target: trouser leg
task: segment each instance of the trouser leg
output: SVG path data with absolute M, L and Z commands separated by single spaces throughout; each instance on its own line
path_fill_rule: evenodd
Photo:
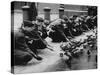
M 14 53 L 14 65 L 18 65 L 27 64 L 29 60 L 30 61 L 32 59 L 32 55 L 27 52 L 19 50 L 16 50 Z

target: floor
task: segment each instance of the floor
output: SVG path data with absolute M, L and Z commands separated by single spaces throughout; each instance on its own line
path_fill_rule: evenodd
M 96 69 L 96 65 L 95 58 L 97 54 L 97 53 L 96 51 L 92 52 L 91 56 L 89 58 L 87 54 L 86 55 L 87 50 L 84 51 L 83 55 L 78 58 L 73 58 L 71 62 L 71 68 L 69 68 L 67 64 L 66 65 L 65 61 L 67 58 L 66 56 L 62 57 L 60 57 L 59 53 L 61 53 L 61 48 L 59 46 L 62 44 L 60 43 L 52 43 L 50 38 L 47 38 L 46 41 L 48 41 L 49 44 L 53 46 L 54 51 L 50 51 L 49 49 L 45 49 L 41 50 L 40 51 L 39 55 L 43 57 L 43 60 L 42 61 L 38 61 L 35 59 L 34 58 L 30 61 L 29 62 L 26 66 L 14 66 L 14 72 L 19 74 L 24 73 L 31 73 L 42 72 L 46 72 L 61 71 L 76 70 L 81 70 L 92 69 Z M 74 38 L 74 40 L 78 40 L 86 38 L 86 35 L 92 35 L 90 34 L 94 35 L 92 31 L 88 31 L 90 32 L 87 32 L 78 37 Z

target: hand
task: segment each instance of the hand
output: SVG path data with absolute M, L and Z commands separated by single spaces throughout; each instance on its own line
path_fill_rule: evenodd
M 37 32 L 41 35 L 39 36 L 41 36 L 44 34 L 40 31 Z
M 27 42 L 31 44 L 33 43 L 33 40 L 31 40 L 29 41 Z

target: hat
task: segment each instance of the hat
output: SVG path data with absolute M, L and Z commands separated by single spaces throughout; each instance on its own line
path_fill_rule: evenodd
M 49 25 L 50 23 L 50 21 L 48 20 L 44 20 L 44 24 Z
M 69 18 L 65 15 L 63 15 L 62 18 L 63 19 L 67 21 L 68 19 Z
M 77 15 L 73 15 L 73 17 L 79 17 Z
M 36 20 L 40 21 L 38 22 L 43 22 L 45 20 L 41 17 L 36 17 Z
M 74 20 L 72 15 L 69 19 L 72 20 Z
M 23 21 L 24 27 L 28 26 L 26 27 L 32 27 L 34 25 L 31 21 L 25 20 Z

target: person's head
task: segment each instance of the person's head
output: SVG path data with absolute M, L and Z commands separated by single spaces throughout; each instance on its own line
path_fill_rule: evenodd
M 69 18 L 70 22 L 74 22 L 74 20 L 72 16 Z
M 75 20 L 78 16 L 77 15 L 73 15 L 73 19 Z
M 42 19 L 44 18 L 38 17 L 36 19 L 36 23 L 38 26 L 43 25 L 44 20 Z
M 48 20 L 44 20 L 44 23 L 47 27 L 50 23 L 50 21 Z
M 68 17 L 65 15 L 63 15 L 62 18 L 64 21 L 68 21 Z
M 66 26 L 66 25 L 69 21 L 67 16 L 65 15 L 63 15 L 62 18 L 62 24 L 65 28 Z

